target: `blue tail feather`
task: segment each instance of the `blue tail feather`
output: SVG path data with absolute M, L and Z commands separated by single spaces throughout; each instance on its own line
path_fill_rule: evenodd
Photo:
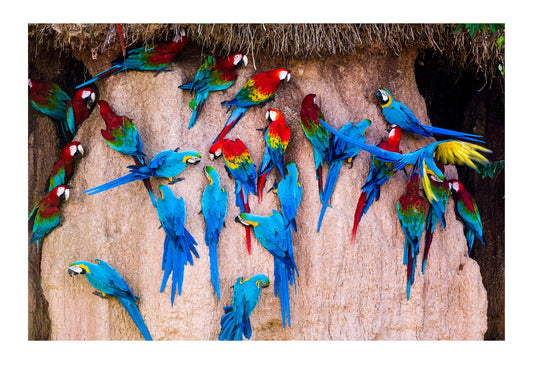
M 106 76 L 126 70 L 126 68 L 120 65 L 113 65 L 112 67 L 99 73 L 96 75 L 91 79 L 75 87 L 75 90 L 93 83 L 99 79 Z M 108 71 L 113 71 L 114 72 L 110 72 Z
M 189 122 L 188 129 L 192 128 L 195 124 L 197 120 L 199 114 L 207 97 L 209 92 L 199 92 L 201 93 L 196 92 L 194 100 L 195 100 L 196 104 L 194 108 Z
M 484 137 L 481 135 L 470 134 L 452 130 L 426 125 L 423 125 L 424 129 L 433 135 L 450 136 L 458 139 L 470 141 L 475 142 L 481 142 L 486 143 L 482 140 L 479 140 Z
M 220 322 L 221 324 L 221 332 L 218 339 L 221 340 L 233 340 L 238 341 L 242 340 L 243 333 L 242 329 L 240 325 L 235 325 L 233 307 L 231 306 L 227 306 L 223 308 L 225 313 L 222 317 Z
M 143 319 L 137 306 L 135 302 L 130 299 L 116 296 L 117 297 L 130 316 L 137 326 L 143 336 L 145 340 L 152 340 L 152 338 Z
M 335 185 L 338 178 L 339 173 L 342 166 L 343 160 L 335 160 L 331 163 L 324 190 L 321 213 L 320 213 L 317 231 L 318 233 L 320 230 L 322 221 L 328 206 L 329 201 L 334 190 Z
M 219 274 L 218 267 L 217 244 L 213 242 L 213 243 L 209 244 L 210 269 L 211 275 L 211 281 L 214 288 L 215 293 L 217 296 L 218 300 L 220 300 Z
M 137 180 L 146 178 L 145 176 L 141 176 L 135 173 L 129 173 L 129 174 L 106 183 L 84 191 L 81 193 L 86 193 L 90 195 L 96 194 L 122 185 Z

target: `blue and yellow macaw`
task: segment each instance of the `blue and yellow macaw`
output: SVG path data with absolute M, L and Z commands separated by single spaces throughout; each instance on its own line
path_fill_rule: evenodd
M 289 162 L 286 167 L 287 169 L 287 173 L 280 182 L 277 187 L 276 192 L 280 201 L 281 208 L 281 212 L 285 218 L 289 221 L 294 231 L 297 232 L 297 227 L 295 219 L 296 218 L 297 210 L 300 204 L 303 192 L 301 184 L 298 180 L 299 174 L 295 162 Z
M 492 151 L 484 147 L 472 143 L 455 140 L 446 140 L 431 143 L 415 151 L 405 154 L 397 153 L 386 151 L 378 147 L 361 142 L 348 137 L 340 133 L 326 123 L 322 121 L 321 122 L 326 128 L 336 136 L 365 150 L 383 161 L 395 163 L 393 167 L 393 171 L 397 171 L 402 169 L 409 165 L 413 167 L 412 174 L 417 173 L 421 180 L 424 192 L 431 205 L 438 200 L 431 188 L 428 175 L 432 174 L 442 180 L 444 179 L 444 173 L 437 167 L 436 162 L 440 162 L 444 165 L 453 164 L 467 165 L 478 172 L 478 168 L 477 163 L 485 165 L 490 163 L 480 152 L 491 153 Z
M 407 185 L 406 193 L 400 197 L 397 206 L 397 212 L 401 227 L 406 237 L 404 247 L 403 264 L 407 266 L 407 300 L 409 300 L 410 294 L 410 288 L 414 281 L 414 277 L 416 264 L 416 259 L 419 252 L 419 245 L 421 236 L 424 229 L 424 225 L 426 216 L 426 201 L 419 193 L 419 178 L 417 173 L 413 173 Z
M 462 183 L 458 180 L 453 179 L 448 182 L 456 204 L 456 211 L 460 219 L 464 226 L 464 231 L 468 249 L 468 255 L 470 255 L 475 237 L 476 237 L 485 245 L 486 243 L 483 237 L 483 229 L 480 215 L 475 198 L 467 191 Z
M 160 222 L 166 234 L 164 245 L 164 251 L 162 261 L 162 269 L 164 273 L 160 291 L 162 293 L 166 287 L 167 281 L 172 272 L 171 306 L 173 306 L 175 296 L 176 284 L 178 288 L 178 295 L 181 295 L 184 272 L 184 268 L 188 262 L 191 266 L 194 264 L 191 252 L 199 259 L 195 246 L 197 243 L 193 237 L 185 227 L 186 209 L 183 198 L 177 198 L 169 187 L 165 185 L 159 185 L 161 196 L 156 202 L 156 207 Z
M 145 340 L 153 340 L 135 302 L 138 300 L 120 274 L 116 270 L 103 260 L 95 259 L 96 264 L 84 261 L 77 261 L 69 265 L 68 272 L 70 276 L 81 274 L 85 275 L 88 281 L 97 291 L 93 292 L 97 296 L 106 299 L 110 296 L 115 296 L 121 303 L 137 326 Z
M 329 134 L 326 128 L 320 124 L 320 121 L 324 121 L 324 116 L 321 110 L 316 103 L 316 94 L 308 94 L 303 98 L 300 115 L 300 123 L 306 136 L 313 146 L 313 155 L 315 164 L 316 176 L 318 183 L 319 194 L 321 202 L 323 202 L 323 182 L 322 173 L 324 161 L 329 163 L 330 153 L 329 149 L 330 145 L 330 139 Z
M 234 71 L 235 68 L 242 64 L 246 66 L 248 61 L 246 55 L 240 52 L 236 52 L 225 58 L 216 58 L 212 56 L 207 56 L 204 62 L 196 73 L 193 81 L 180 85 L 180 89 L 188 90 L 195 93 L 194 98 L 189 102 L 189 106 L 193 112 L 191 116 L 188 128 L 192 128 L 195 124 L 202 107 L 210 92 L 224 90 L 232 86 L 238 76 Z
M 235 180 L 235 188 L 236 204 L 240 209 L 241 212 L 249 213 L 250 211 L 248 200 L 248 194 L 250 191 L 253 195 L 257 195 L 256 180 L 256 169 L 250 154 L 243 142 L 239 139 L 232 140 L 228 139 L 222 139 L 222 152 L 225 163 L 231 174 Z M 251 254 L 251 240 L 249 228 L 246 228 L 247 251 Z
M 295 285 L 295 273 L 298 274 L 297 268 L 294 259 L 294 255 L 292 241 L 292 232 L 288 220 L 274 209 L 272 214 L 267 216 L 259 216 L 247 213 L 242 213 L 235 219 L 247 227 L 253 227 L 256 238 L 263 246 L 268 251 L 274 256 L 274 273 L 275 277 L 274 284 L 275 296 L 279 296 L 281 308 L 283 327 L 285 327 L 286 319 L 290 328 L 290 308 L 289 285 Z
M 174 178 L 182 172 L 188 164 L 197 165 L 201 159 L 200 153 L 191 150 L 189 151 L 177 152 L 177 150 L 165 150 L 155 155 L 148 165 L 134 166 L 128 166 L 130 173 L 124 176 L 96 187 L 83 191 L 89 195 L 96 194 L 119 186 L 133 181 L 146 179 L 152 177 L 161 177 L 168 178 L 171 184 L 178 182 L 182 178 Z
M 205 242 L 209 249 L 211 280 L 215 293 L 220 301 L 220 295 L 217 246 L 221 230 L 224 224 L 225 217 L 227 212 L 227 204 L 228 194 L 225 188 L 221 186 L 219 174 L 212 166 L 205 166 L 204 172 L 209 181 L 203 193 L 201 201 L 202 213 L 206 224 L 205 233 Z
M 266 144 L 265 153 L 258 172 L 257 181 L 258 202 L 261 203 L 262 199 L 262 194 L 264 186 L 273 167 L 277 166 L 280 172 L 282 179 L 284 175 L 283 156 L 290 139 L 291 131 L 290 127 L 286 123 L 285 117 L 280 111 L 273 109 L 267 109 L 266 118 L 270 122 L 269 126 L 265 129 L 264 136 Z
M 251 338 L 252 332 L 250 316 L 257 305 L 262 288 L 268 287 L 270 283 L 268 277 L 262 274 L 259 274 L 247 279 L 239 277 L 234 284 L 233 289 L 232 305 L 224 307 L 224 314 L 221 319 L 221 331 L 219 336 L 219 340 L 243 340 L 243 334 L 247 339 Z
M 360 151 L 362 149 L 334 136 L 329 149 L 330 155 L 328 159 L 330 166 L 325 185 L 322 200 L 322 205 L 317 228 L 317 232 L 320 232 L 321 225 L 338 177 L 341 168 L 344 161 L 353 159 Z M 366 139 L 364 134 L 371 123 L 371 121 L 366 119 L 354 125 L 352 121 L 344 126 L 338 131 L 342 134 L 364 143 Z
M 384 117 L 390 125 L 396 125 L 405 130 L 425 137 L 442 136 L 477 142 L 483 142 L 479 139 L 484 136 L 465 133 L 422 124 L 414 115 L 408 107 L 394 99 L 388 89 L 379 89 L 376 94 L 376 97 L 380 103 Z

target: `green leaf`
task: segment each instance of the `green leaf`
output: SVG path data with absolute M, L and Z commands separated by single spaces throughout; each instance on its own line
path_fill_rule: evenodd
M 497 41 L 498 46 L 498 50 L 501 50 L 502 49 L 502 45 L 504 40 L 504 36 L 502 34 L 502 37 L 501 35 Z
M 478 167 L 478 171 L 482 176 L 482 178 L 491 177 L 489 178 L 494 178 L 498 171 L 502 169 L 504 165 L 505 160 L 501 160 L 499 161 L 493 162 L 486 165 L 478 163 L 476 163 L 477 169 Z

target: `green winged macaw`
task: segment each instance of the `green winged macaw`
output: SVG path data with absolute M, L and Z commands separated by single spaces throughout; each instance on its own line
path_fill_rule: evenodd
M 422 124 L 414 115 L 408 107 L 394 99 L 388 89 L 379 89 L 376 94 L 376 97 L 380 103 L 384 117 L 392 125 L 396 125 L 405 130 L 425 137 L 440 136 L 452 137 L 453 138 L 477 142 L 481 142 L 482 135 L 469 134 Z
M 212 56 L 207 56 L 195 75 L 193 81 L 180 85 L 179 89 L 188 90 L 195 93 L 193 99 L 189 102 L 189 106 L 193 112 L 192 113 L 188 127 L 190 129 L 195 125 L 198 116 L 210 92 L 224 90 L 232 86 L 237 77 L 237 73 L 233 70 L 238 66 L 242 65 L 246 66 L 248 61 L 246 55 L 240 52 L 236 52 L 226 57 L 222 57 L 216 58 Z
M 405 194 L 400 197 L 397 206 L 397 212 L 401 227 L 406 237 L 404 248 L 403 262 L 407 267 L 407 300 L 409 300 L 410 294 L 410 288 L 414 281 L 414 277 L 416 264 L 416 259 L 419 252 L 419 245 L 421 236 L 424 229 L 427 208 L 425 199 L 419 193 L 419 178 L 417 173 L 413 173 L 407 185 Z
M 322 173 L 324 162 L 329 162 L 330 154 L 329 148 L 330 146 L 330 137 L 327 129 L 319 123 L 325 119 L 322 112 L 316 103 L 316 94 L 308 94 L 303 98 L 300 114 L 300 123 L 306 136 L 313 146 L 313 155 L 315 164 L 316 176 L 318 183 L 319 194 L 321 202 L 323 202 L 323 182 Z
M 328 161 L 330 165 L 322 198 L 322 206 L 318 221 L 317 232 L 319 232 L 329 201 L 331 197 L 343 163 L 346 160 L 351 160 L 360 152 L 361 148 L 347 142 L 340 138 L 334 137 L 329 148 L 330 154 Z M 341 133 L 353 139 L 355 139 L 361 142 L 365 142 L 366 139 L 364 134 L 371 123 L 371 121 L 366 119 L 356 124 L 351 122 L 343 126 L 339 131 Z
M 156 207 L 160 222 L 166 234 L 164 245 L 164 251 L 162 261 L 162 269 L 164 273 L 160 290 L 160 294 L 165 290 L 170 273 L 172 275 L 171 306 L 174 304 L 176 285 L 178 289 L 178 295 L 181 295 L 184 272 L 184 267 L 189 263 L 192 267 L 193 263 L 192 253 L 199 259 L 195 246 L 197 243 L 193 237 L 185 227 L 186 210 L 184 198 L 177 198 L 168 185 L 159 185 L 161 197 L 156 199 Z
M 267 216 L 259 216 L 247 213 L 242 213 L 234 219 L 247 227 L 253 227 L 256 238 L 263 246 L 268 251 L 274 256 L 274 276 L 275 274 L 274 286 L 275 296 L 279 296 L 281 308 L 283 328 L 287 320 L 288 325 L 290 328 L 290 308 L 289 285 L 295 285 L 295 273 L 298 274 L 297 268 L 295 262 L 292 241 L 292 232 L 288 220 L 275 210 L 273 210 L 272 214 Z
M 168 178 L 171 184 L 175 183 L 183 179 L 181 178 L 173 178 L 178 175 L 186 168 L 188 164 L 197 165 L 201 159 L 200 153 L 192 150 L 180 152 L 176 150 L 165 150 L 155 155 L 148 165 L 132 166 L 127 166 L 131 173 L 96 187 L 83 191 L 89 195 L 96 194 L 119 186 L 131 182 L 138 180 L 143 180 L 152 177 L 161 177 Z
M 261 203 L 263 190 L 264 186 L 273 167 L 277 166 L 283 179 L 284 174 L 283 155 L 286 149 L 290 139 L 291 131 L 290 127 L 286 123 L 285 118 L 281 112 L 275 109 L 267 109 L 266 118 L 270 123 L 264 132 L 264 137 L 266 144 L 265 152 L 257 176 L 257 182 L 258 202 Z
M 71 100 L 67 101 L 66 106 L 66 120 L 71 137 L 74 137 L 82 124 L 89 116 L 96 102 L 96 94 L 94 88 L 90 87 L 82 87 L 76 91 Z
M 241 212 L 249 213 L 250 211 L 248 200 L 248 194 L 250 191 L 253 195 L 257 195 L 256 180 L 256 169 L 250 154 L 243 142 L 239 139 L 232 140 L 228 139 L 222 139 L 222 152 L 225 163 L 231 174 L 235 180 L 235 201 Z M 246 240 L 248 253 L 251 254 L 251 238 L 249 228 L 246 228 Z
M 455 179 L 448 180 L 449 187 L 456 203 L 456 213 L 460 216 L 458 216 L 464 226 L 464 231 L 468 249 L 468 255 L 470 255 L 475 237 L 476 237 L 485 245 L 486 243 L 483 237 L 483 229 L 480 215 L 475 198 L 468 192 L 460 181 Z
M 145 340 L 153 340 L 145 323 L 135 302 L 138 300 L 120 274 L 116 270 L 103 260 L 95 259 L 96 264 L 84 261 L 76 261 L 69 265 L 68 272 L 70 276 L 81 274 L 85 275 L 88 281 L 97 291 L 93 292 L 97 296 L 106 299 L 110 296 L 115 296 L 120 302 L 126 310 L 138 328 Z
M 143 46 L 126 51 L 126 55 L 118 58 L 112 62 L 112 67 L 100 72 L 91 79 L 77 86 L 76 89 L 90 84 L 100 79 L 111 75 L 112 74 L 124 71 L 128 69 L 148 71 L 156 71 L 156 75 L 164 70 L 170 63 L 176 54 L 185 46 L 187 39 L 185 31 L 183 27 L 178 34 L 173 39 L 170 43 L 161 43 L 149 46 Z
M 386 151 L 378 147 L 361 142 L 348 137 L 340 133 L 326 123 L 322 121 L 321 122 L 326 128 L 335 135 L 351 143 L 372 154 L 383 161 L 395 163 L 393 167 L 393 171 L 397 171 L 409 165 L 413 167 L 412 174 L 417 173 L 421 180 L 424 192 L 431 205 L 438 199 L 433 192 L 430 184 L 428 175 L 432 174 L 442 180 L 444 179 L 444 173 L 437 167 L 436 162 L 440 162 L 444 165 L 453 164 L 467 165 L 478 172 L 478 166 L 476 163 L 486 165 L 490 162 L 479 152 L 491 153 L 492 151 L 479 145 L 467 142 L 455 140 L 447 140 L 430 143 L 419 149 L 409 153 L 403 154 Z
M 289 221 L 294 231 L 297 232 L 297 225 L 295 220 L 298 208 L 300 204 L 303 192 L 302 186 L 298 179 L 299 175 L 295 162 L 290 162 L 286 164 L 287 173 L 281 180 L 276 189 L 276 193 L 280 201 L 281 208 L 281 212 L 285 218 Z
M 223 315 L 220 322 L 221 326 L 221 330 L 218 340 L 234 340 L 238 341 L 243 340 L 243 336 L 250 340 L 252 332 L 250 316 L 257 305 L 262 288 L 268 287 L 270 283 L 267 275 L 259 274 L 247 279 L 238 277 L 233 287 L 233 294 L 231 306 L 225 306 Z
M 73 141 L 68 144 L 63 148 L 59 159 L 54 165 L 51 172 L 48 182 L 47 192 L 60 185 L 64 185 L 68 183 L 73 174 L 74 166 L 74 157 L 78 155 L 78 154 L 83 155 L 84 151 L 81 143 L 77 141 Z
M 262 105 L 273 99 L 274 94 L 281 82 L 288 82 L 290 79 L 290 71 L 286 69 L 281 68 L 265 72 L 261 72 L 255 75 L 247 81 L 241 89 L 237 93 L 232 100 L 225 101 L 221 103 L 224 106 L 228 106 L 227 111 L 234 107 L 222 130 L 213 142 L 209 151 L 211 160 L 220 157 L 222 150 L 222 141 L 226 135 L 238 122 L 244 115 L 251 106 L 258 105 Z
M 384 183 L 385 184 L 396 171 L 393 169 L 394 163 L 382 161 L 373 155 L 371 166 L 367 178 L 360 194 L 354 215 L 354 222 L 352 230 L 352 247 L 355 243 L 355 239 L 359 223 L 362 217 L 369 209 L 373 202 L 379 200 L 381 187 Z M 401 137 L 401 128 L 397 127 L 392 127 L 386 140 L 382 140 L 377 147 L 390 152 L 402 153 L 399 148 Z
M 201 201 L 202 213 L 206 224 L 205 233 L 205 242 L 209 249 L 211 280 L 215 293 L 220 301 L 220 295 L 217 246 L 221 230 L 224 224 L 225 217 L 227 212 L 227 206 L 228 194 L 225 188 L 221 185 L 219 175 L 215 169 L 209 165 L 204 168 L 204 173 L 209 181 L 203 193 Z

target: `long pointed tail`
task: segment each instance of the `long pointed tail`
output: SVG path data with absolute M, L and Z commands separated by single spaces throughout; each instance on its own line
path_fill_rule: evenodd
M 422 265 L 422 274 L 424 274 L 428 256 L 433 237 L 434 232 L 436 225 L 436 217 L 431 213 L 434 212 L 433 207 L 429 210 L 426 220 L 426 233 L 424 249 Z
M 271 163 L 270 166 L 264 169 L 261 169 L 257 179 L 257 187 L 258 199 L 258 203 L 262 203 L 263 194 L 263 190 L 266 182 L 270 174 L 271 170 L 273 166 Z
M 423 125 L 424 129 L 430 133 L 434 135 L 446 136 L 450 136 L 454 138 L 464 140 L 476 142 L 485 142 L 482 140 L 483 136 L 482 135 L 478 135 L 466 133 L 461 132 L 427 125 Z
M 207 98 L 208 92 L 202 92 L 198 93 L 198 91 L 195 95 L 194 99 L 189 103 L 189 105 L 193 111 L 189 122 L 188 129 L 192 128 L 195 124 L 197 120 L 199 114 Z
M 322 197 L 323 198 L 322 202 L 322 206 L 320 214 L 318 223 L 317 232 L 321 231 L 320 230 L 322 221 L 326 211 L 330 199 L 334 190 L 335 186 L 343 161 L 341 160 L 336 160 L 331 163 L 327 178 L 326 183 Z
M 216 151 L 220 151 L 222 147 L 222 140 L 226 135 L 238 122 L 244 115 L 248 109 L 248 107 L 235 107 L 230 116 L 226 122 L 222 130 L 213 142 L 211 147 L 209 151 L 210 154 L 217 157 L 221 154 Z
M 145 323 L 135 302 L 127 298 L 117 297 L 121 303 L 135 323 L 143 336 L 145 340 L 152 340 L 152 338 L 147 327 Z
M 211 274 L 211 281 L 214 288 L 215 293 L 220 301 L 219 273 L 218 267 L 217 244 L 213 242 L 209 245 L 210 270 Z
M 358 227 L 358 226 L 363 214 L 363 210 L 366 205 L 367 201 L 367 196 L 366 192 L 362 191 L 360 195 L 356 208 L 354 215 L 354 220 L 352 232 L 352 248 L 355 244 L 355 240 Z
M 237 205 L 240 207 L 241 212 L 248 213 L 250 213 L 250 209 L 248 201 L 248 191 L 243 187 L 245 186 L 242 186 L 237 194 L 238 198 L 236 198 Z M 245 228 L 247 248 L 249 254 L 251 254 L 251 231 L 249 226 L 246 226 Z
M 290 316 L 290 308 L 289 285 L 294 283 L 294 270 L 289 269 L 289 267 L 284 263 L 276 258 L 274 258 L 274 273 L 275 277 L 274 286 L 275 296 L 279 298 L 281 306 L 281 310 L 283 326 L 285 329 L 287 320 L 287 326 L 291 327 Z
M 407 300 L 409 300 L 410 296 L 410 290 L 411 286 L 414 281 L 414 271 L 416 263 L 416 256 L 413 255 L 413 252 L 410 244 L 408 240 L 406 238 L 407 256 L 407 281 L 406 290 Z
M 148 178 L 143 179 L 143 183 L 148 192 L 150 198 L 154 208 L 156 208 L 157 204 L 156 203 L 156 198 L 153 192 L 153 187 L 151 183 L 149 176 Z M 143 166 L 144 164 L 144 158 L 141 156 L 132 156 L 136 165 L 139 166 Z
M 134 173 L 129 173 L 129 174 L 106 183 L 84 191 L 81 193 L 85 193 L 91 195 L 99 193 L 122 185 L 131 182 L 141 179 L 144 177 Z
M 115 65 L 110 68 L 101 72 L 96 75 L 91 79 L 75 87 L 75 89 L 78 89 L 84 86 L 86 86 L 95 82 L 99 79 L 102 78 L 109 76 L 112 74 L 120 72 L 126 70 L 126 68 L 122 66 L 116 65 Z
M 243 339 L 242 327 L 239 325 L 235 325 L 234 314 L 232 306 L 227 306 L 223 308 L 225 313 L 221 318 L 220 325 L 221 323 L 221 331 L 218 340 L 222 341 L 225 340 L 232 340 L 239 341 Z

